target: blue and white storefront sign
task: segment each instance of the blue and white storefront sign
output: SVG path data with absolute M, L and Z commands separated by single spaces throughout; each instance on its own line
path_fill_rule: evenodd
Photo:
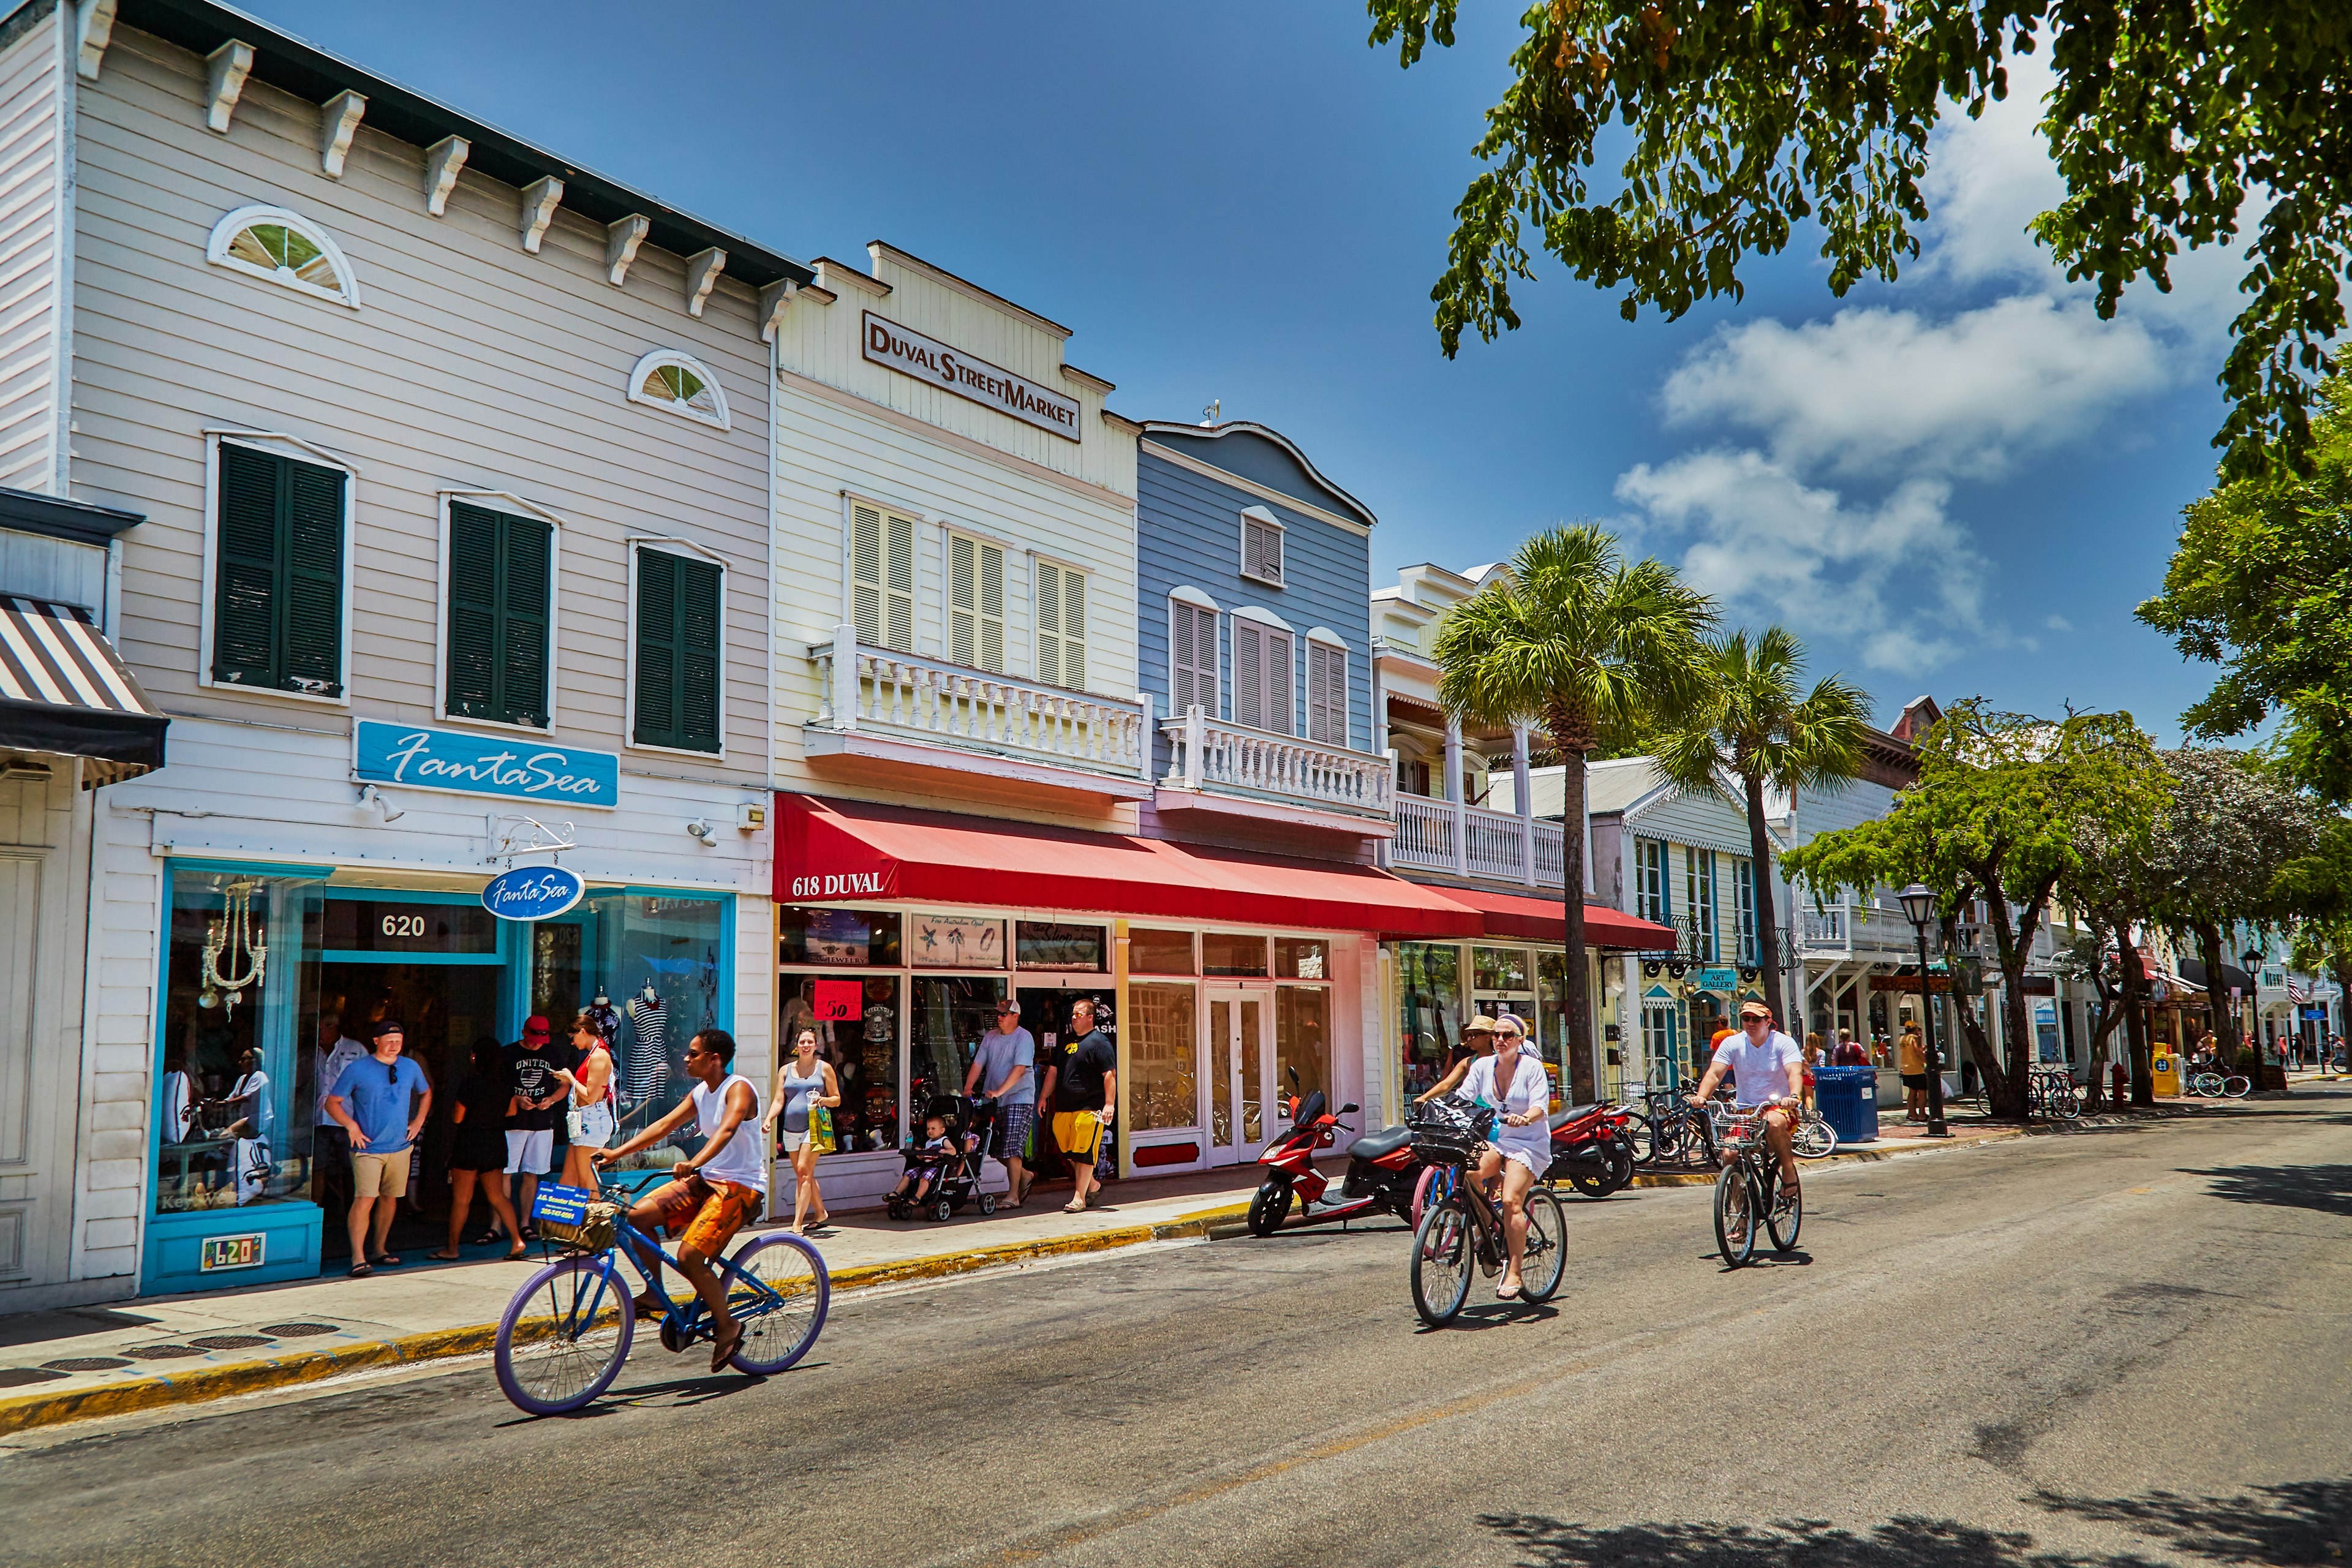
M 1729 967 L 1704 967 L 1695 971 L 1694 983 L 1699 989 L 1710 991 L 1731 991 L 1737 988 L 1738 978 L 1736 969 Z
M 415 725 L 394 724 L 362 718 L 354 721 L 355 777 L 362 783 L 488 796 L 501 799 L 610 809 L 617 806 L 618 754 Z
M 585 883 L 580 876 L 562 867 L 516 867 L 493 879 L 482 890 L 481 901 L 486 910 L 500 920 L 525 921 L 551 919 L 571 910 L 584 896 Z

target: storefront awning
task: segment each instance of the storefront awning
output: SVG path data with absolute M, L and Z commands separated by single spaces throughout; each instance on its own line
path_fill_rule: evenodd
M 1486 935 L 1564 942 L 1567 924 L 1560 900 L 1448 886 L 1443 891 L 1449 898 L 1480 912 Z M 1633 952 L 1673 950 L 1678 939 L 1673 929 L 1587 902 L 1584 909 L 1585 936 L 1588 946 Z
M 1276 858 L 1203 846 L 788 794 L 779 795 L 775 896 L 780 902 L 808 904 L 881 900 L 1106 912 L 1131 917 L 1213 921 L 1284 929 L 1358 931 L 1420 937 L 1469 937 L 1481 933 L 1481 917 L 1443 890 L 1416 885 L 1373 868 Z
M 168 721 L 153 706 L 87 613 L 78 607 L 14 595 L 0 595 L 0 748 L 80 756 L 91 762 L 83 771 L 86 786 L 115 783 L 163 766 Z

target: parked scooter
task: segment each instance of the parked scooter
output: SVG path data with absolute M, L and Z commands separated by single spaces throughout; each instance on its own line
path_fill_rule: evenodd
M 1553 1159 L 1546 1173 L 1546 1180 L 1565 1180 L 1586 1196 L 1602 1197 L 1630 1184 L 1633 1172 L 1633 1112 L 1605 1100 L 1595 1104 L 1566 1109 L 1549 1117 Z
M 1328 1198 L 1328 1180 L 1313 1166 L 1314 1154 L 1333 1145 L 1340 1127 L 1336 1117 L 1356 1111 L 1354 1103 L 1343 1105 L 1336 1114 L 1328 1111 L 1323 1092 L 1318 1089 L 1301 1100 L 1295 1094 L 1288 1098 L 1292 1131 L 1265 1148 L 1258 1159 L 1267 1173 L 1248 1210 L 1248 1227 L 1260 1237 L 1272 1236 L 1290 1215 L 1294 1194 L 1299 1199 L 1297 1222 L 1310 1224 L 1361 1218 L 1386 1213 L 1409 1221 L 1414 1186 L 1420 1171 L 1408 1129 L 1399 1126 L 1357 1139 L 1349 1148 L 1349 1164 L 1339 1196 Z M 1295 1089 L 1297 1073 L 1290 1074 Z

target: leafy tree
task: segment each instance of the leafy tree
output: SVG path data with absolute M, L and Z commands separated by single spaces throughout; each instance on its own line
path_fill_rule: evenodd
M 1964 1040 L 1990 1090 L 1994 1115 L 2022 1119 L 2031 1056 L 2022 987 L 2024 969 L 2054 891 L 2083 870 L 2083 840 L 2095 831 L 2117 838 L 2145 838 L 2162 803 L 2162 787 L 2147 739 L 2126 714 L 2074 714 L 2056 721 L 1992 710 L 1980 698 L 1957 703 L 1915 743 L 1920 774 L 1884 818 L 1822 835 L 1783 858 L 1783 866 L 1822 897 L 1829 892 L 1919 882 L 1936 891 L 1946 953 L 1959 952 L 1959 927 L 1967 905 L 1983 902 L 2003 981 L 2000 1009 L 2011 1059 L 2003 1065 L 1971 1008 L 1958 1007 Z
M 2137 618 L 2172 637 L 2184 656 L 2223 667 L 2212 690 L 2182 715 L 2190 735 L 2221 740 L 2252 731 L 2277 714 L 2276 752 L 2292 779 L 2335 803 L 2352 801 L 2352 377 L 2338 374 L 2321 388 L 2325 409 L 2314 425 L 2311 470 L 2307 479 L 2265 477 L 2228 481 L 2185 510 L 2186 523 L 2159 595 L 2138 606 Z
M 2107 1058 L 2107 1039 L 2123 1019 L 2124 1005 L 2119 963 L 2110 963 L 2113 951 L 2108 934 L 2095 926 L 2080 931 L 2054 952 L 2051 968 L 2056 975 L 2092 985 L 2095 1000 L 2088 1052 L 2090 1063 L 2090 1102 L 2095 1107 L 2107 1090 L 2101 1073 Z
M 1713 604 L 1654 559 L 1627 563 L 1612 534 L 1595 524 L 1549 530 L 1524 542 L 1505 573 L 1454 608 L 1444 623 L 1433 651 L 1440 667 L 1439 697 L 1445 709 L 1475 723 L 1497 726 L 1524 722 L 1538 725 L 1564 761 L 1564 824 L 1581 823 L 1585 807 L 1584 760 L 1597 746 L 1620 744 L 1658 716 L 1678 713 L 1700 691 L 1705 635 L 1714 623 Z M 1584 845 L 1580 830 L 1563 833 L 1569 1034 L 1577 1059 L 1591 1059 L 1592 1035 L 1584 931 Z
M 1488 338 L 1518 325 L 1510 285 L 1530 276 L 1531 242 L 1601 289 L 1617 289 L 1626 320 L 1651 306 L 1672 320 L 1708 297 L 1741 298 L 1743 260 L 1781 251 L 1806 219 L 1815 223 L 1834 294 L 1872 275 L 1893 280 L 1930 213 L 1921 187 L 1935 125 L 1955 105 L 1973 117 L 2008 92 L 2007 58 L 2047 48 L 2056 80 L 2041 127 L 2068 194 L 2032 228 L 2072 278 L 2096 279 L 2098 311 L 2110 316 L 2126 287 L 2143 276 L 2163 291 L 2178 250 L 2234 239 L 2250 195 L 2258 205 L 2231 348 L 2220 377 L 2231 408 L 2217 440 L 2234 476 L 2302 462 L 2312 384 L 2345 317 L 2338 291 L 2352 242 L 2352 10 L 2336 0 L 2240 0 L 2230 6 L 2155 0 L 2056 6 L 2039 0 L 1540 0 L 1523 14 L 1507 89 L 1473 151 L 1486 163 L 1457 206 L 1448 268 L 1433 291 L 1442 344 L 1451 356 L 1466 328 Z M 1394 46 L 1409 68 L 1433 42 L 1452 47 L 1460 0 L 1368 0 L 1373 47 Z M 1623 163 L 1601 192 L 1591 183 L 1604 142 Z
M 1802 690 L 1803 648 L 1789 632 L 1775 625 L 1752 639 L 1745 628 L 1716 639 L 1706 650 L 1704 692 L 1684 721 L 1652 738 L 1653 752 L 1664 776 L 1687 793 L 1730 797 L 1723 779 L 1737 779 L 1748 826 L 1758 949 L 1769 1005 L 1784 1021 L 1776 914 L 1771 886 L 1771 844 L 1765 814 L 1764 789 L 1841 791 L 1860 773 L 1869 708 L 1865 692 L 1833 675 Z

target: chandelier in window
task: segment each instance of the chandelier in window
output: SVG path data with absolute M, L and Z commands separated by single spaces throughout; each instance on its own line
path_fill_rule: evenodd
M 226 884 L 223 916 L 207 921 L 202 957 L 203 989 L 198 999 L 201 1007 L 223 1005 L 230 1017 L 246 987 L 259 985 L 266 969 L 267 952 L 266 931 L 253 924 L 251 906 L 257 880 L 238 878 Z

